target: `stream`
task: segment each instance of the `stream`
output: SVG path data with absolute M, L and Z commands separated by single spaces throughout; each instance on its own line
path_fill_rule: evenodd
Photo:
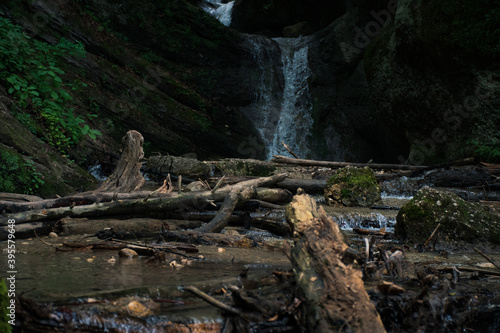
M 167 332 L 169 327 L 180 332 L 179 324 L 187 325 L 192 332 L 218 332 L 222 324 L 221 311 L 182 289 L 192 285 L 223 301 L 227 298 L 223 291 L 233 284 L 267 296 L 279 290 L 279 285 L 265 282 L 273 280 L 273 271 L 290 271 L 291 264 L 284 252 L 279 250 L 288 239 L 270 236 L 268 232 L 238 228 L 226 228 L 259 236 L 278 250 L 274 251 L 256 248 L 238 248 L 197 245 L 199 252 L 192 254 L 186 259 L 173 255 L 163 262 L 151 261 L 145 257 L 133 258 L 120 258 L 116 251 L 106 250 L 69 251 L 56 251 L 36 238 L 16 241 L 16 292 L 40 304 L 47 304 L 53 309 L 52 315 L 55 321 L 64 321 L 71 317 L 72 329 L 91 329 L 99 331 L 133 332 L 144 330 L 152 332 Z M 383 195 L 383 205 L 394 209 L 346 208 L 324 207 L 327 213 L 335 219 L 350 240 L 351 247 L 359 251 L 364 249 L 364 237 L 355 233 L 354 228 L 373 230 L 384 229 L 392 233 L 398 211 L 393 207 L 400 207 L 411 198 L 407 195 L 387 194 Z M 475 252 L 456 249 L 429 251 L 406 247 L 404 265 L 406 269 L 422 266 L 432 269 L 454 266 L 481 269 L 491 268 L 491 264 Z M 474 273 L 465 272 L 452 292 L 466 294 L 476 290 L 492 299 L 500 297 L 500 280 L 499 276 L 486 278 Z M 410 273 L 404 279 L 384 275 L 384 280 L 392 281 L 408 290 L 418 293 L 421 286 Z M 55 238 L 44 236 L 43 240 L 55 246 L 62 246 L 62 242 L 95 242 L 96 238 L 80 235 Z M 377 281 L 367 279 L 365 287 L 375 302 L 380 302 Z M 388 238 L 378 242 L 400 248 L 405 245 Z M 6 261 L 0 261 L 0 271 L 8 271 Z M 7 250 L 6 242 L 1 242 L 0 247 L 4 254 Z M 317 203 L 322 204 L 324 200 L 321 196 L 316 196 Z M 492 301 L 491 306 L 497 311 L 499 306 Z M 500 255 L 491 255 L 495 260 L 500 261 Z M 242 272 L 247 272 L 248 276 L 242 281 Z M 276 210 L 273 214 L 283 214 Z

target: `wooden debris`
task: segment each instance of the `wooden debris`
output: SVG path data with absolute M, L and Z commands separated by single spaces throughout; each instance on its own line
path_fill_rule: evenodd
M 231 190 L 236 187 L 241 187 L 241 188 L 253 186 L 257 187 L 261 186 L 263 187 L 272 185 L 285 179 L 287 174 L 280 174 L 269 177 L 262 177 L 222 188 L 214 193 L 210 191 L 203 191 L 169 197 L 157 197 L 147 200 L 142 199 L 128 200 L 123 200 L 101 203 L 95 203 L 90 205 L 74 206 L 46 209 L 15 213 L 16 214 L 6 214 L 4 219 L 0 222 L 0 226 L 7 226 L 8 219 L 15 219 L 17 224 L 31 222 L 57 220 L 66 216 L 75 217 L 87 217 L 119 215 L 126 215 L 144 213 L 161 212 L 171 210 L 190 208 L 203 209 L 208 204 L 218 201 L 222 201 Z M 257 189 L 257 196 L 260 200 L 259 193 Z
M 292 251 L 291 259 L 298 286 L 306 301 L 307 307 L 305 323 L 307 332 L 334 332 L 343 330 L 347 327 L 350 332 L 385 332 L 381 319 L 366 292 L 361 276 L 361 272 L 351 266 L 347 266 L 340 260 L 347 246 L 343 241 L 343 237 L 338 225 L 332 218 L 327 216 L 322 207 L 318 208 L 314 199 L 305 194 L 297 194 L 287 208 L 287 221 L 292 224 L 294 244 Z
M 121 192 L 131 192 L 139 190 L 144 184 L 145 180 L 140 171 L 142 164 L 139 162 L 144 158 L 143 145 L 144 139 L 140 133 L 134 130 L 129 130 L 122 139 L 123 151 L 115 169 L 112 174 L 108 177 L 97 191 L 108 192 L 106 191 Z
M 294 158 L 299 159 L 298 155 L 294 153 L 288 145 L 282 141 L 281 142 L 281 143 L 284 147 Z
M 387 232 L 386 233 L 385 228 L 382 228 L 378 230 L 374 230 L 359 228 L 353 228 L 353 231 L 358 234 L 363 235 L 369 235 L 382 236 L 384 239 L 393 235 L 393 233 Z
M 305 166 L 319 166 L 335 168 L 339 168 L 348 166 L 357 167 L 363 167 L 367 166 L 371 168 L 378 169 L 403 170 L 409 170 L 426 169 L 428 166 L 420 166 L 410 165 L 396 164 L 360 163 L 341 162 L 327 161 L 322 161 L 290 158 L 283 156 L 275 155 L 271 161 L 277 163 L 289 164 Z
M 473 247 L 474 251 L 479 254 L 487 260 L 494 266 L 498 269 L 500 269 L 500 265 L 492 258 L 487 255 L 478 249 L 479 248 Z

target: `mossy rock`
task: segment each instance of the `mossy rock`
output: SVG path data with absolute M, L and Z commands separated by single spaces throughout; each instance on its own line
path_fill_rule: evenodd
M 395 229 L 396 236 L 411 243 L 424 244 L 438 225 L 442 223 L 433 239 L 447 243 L 462 241 L 470 243 L 489 242 L 495 244 L 500 244 L 500 214 L 494 210 L 477 203 L 465 201 L 455 194 L 446 191 L 425 187 L 418 191 L 413 199 L 401 208 L 398 214 Z
M 220 160 L 216 165 L 216 169 L 219 173 L 223 175 L 234 176 L 258 176 L 262 177 L 267 176 L 271 176 L 275 172 L 276 168 L 274 164 L 269 162 L 252 159 L 242 159 L 231 158 L 227 159 Z
M 338 170 L 336 174 L 330 178 L 324 191 L 324 195 L 328 204 L 344 206 L 358 206 L 365 207 L 370 206 L 381 200 L 380 188 L 377 182 L 373 170 L 368 167 L 362 168 L 346 167 Z

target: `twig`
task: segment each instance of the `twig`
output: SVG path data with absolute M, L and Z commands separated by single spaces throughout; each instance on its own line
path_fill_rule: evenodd
M 492 264 L 498 269 L 500 269 L 500 265 L 495 262 L 495 260 L 490 257 L 475 247 L 474 246 L 474 251 L 482 256 Z
M 212 193 L 216 193 L 215 192 L 223 183 L 225 179 L 225 175 L 221 177 L 216 184 L 212 190 Z
M 282 141 L 281 142 L 281 143 L 284 147 L 291 155 L 297 159 L 299 159 L 298 155 L 297 155 L 293 152 L 289 146 Z
M 438 223 L 438 224 L 430 236 L 425 243 L 424 246 L 428 246 L 427 245 L 433 237 L 438 229 L 440 227 L 441 223 Z
M 238 309 L 234 308 L 219 301 L 205 293 L 193 286 L 189 286 L 183 289 L 189 291 L 200 298 L 204 300 L 210 304 L 224 311 L 228 312 L 232 314 L 241 316 L 242 312 Z
M 34 233 L 37 238 L 43 243 L 53 248 L 57 251 L 61 250 L 60 249 L 45 241 L 37 235 L 36 229 L 35 231 L 34 229 Z
M 178 177 L 178 192 L 179 194 L 182 193 L 182 177 L 180 174 Z

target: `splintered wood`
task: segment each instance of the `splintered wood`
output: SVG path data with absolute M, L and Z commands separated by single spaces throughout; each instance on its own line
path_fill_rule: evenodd
M 287 221 L 292 226 L 294 244 L 291 254 L 291 260 L 299 289 L 306 300 L 306 327 L 308 332 L 332 332 L 341 331 L 364 332 L 385 332 L 381 319 L 365 290 L 361 272 L 349 265 L 345 265 L 341 260 L 347 246 L 344 242 L 340 228 L 331 217 L 328 217 L 322 207 L 318 208 L 313 198 L 305 194 L 297 194 L 287 208 Z
M 140 160 L 144 158 L 143 145 L 144 140 L 142 135 L 138 131 L 130 130 L 122 139 L 123 151 L 121 156 L 114 171 L 102 185 L 98 190 L 106 192 L 112 191 L 117 192 L 130 192 L 138 190 L 144 185 L 145 180 L 140 172 L 141 166 Z

